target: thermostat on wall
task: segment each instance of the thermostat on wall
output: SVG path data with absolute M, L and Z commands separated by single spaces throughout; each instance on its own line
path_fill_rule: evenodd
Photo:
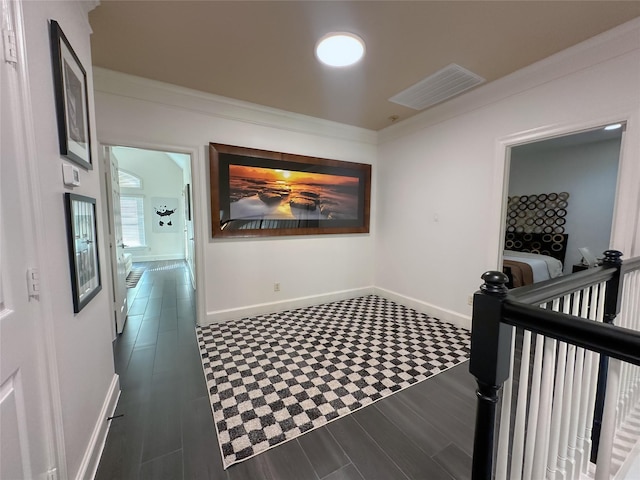
M 80 184 L 79 168 L 68 164 L 63 164 L 63 181 L 65 185 L 70 186 L 79 186 Z

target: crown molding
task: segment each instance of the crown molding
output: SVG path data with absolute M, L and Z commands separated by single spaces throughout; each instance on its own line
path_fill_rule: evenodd
M 593 37 L 490 83 L 486 84 L 441 104 L 435 106 L 417 115 L 379 131 L 379 144 L 395 140 L 419 131 L 431 126 L 484 107 L 550 82 L 640 49 L 640 17 Z
M 377 146 L 377 132 L 370 130 L 299 114 L 208 93 L 93 66 L 94 91 L 103 93 L 141 100 L 224 119 L 317 136 L 322 136 Z

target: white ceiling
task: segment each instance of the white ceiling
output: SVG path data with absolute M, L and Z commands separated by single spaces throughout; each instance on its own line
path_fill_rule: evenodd
M 414 115 L 418 111 L 389 102 L 389 98 L 453 62 L 491 81 L 497 79 L 640 15 L 640 1 L 453 1 L 207 1 L 104 0 L 90 13 L 93 65 L 267 106 L 375 130 L 388 126 L 396 115 L 400 121 Z M 365 58 L 354 67 L 337 69 L 320 65 L 315 59 L 313 49 L 317 40 L 329 31 L 350 31 L 362 37 L 368 46 Z

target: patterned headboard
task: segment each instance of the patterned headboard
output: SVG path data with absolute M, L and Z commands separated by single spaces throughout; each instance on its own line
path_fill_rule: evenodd
M 526 195 L 517 195 L 508 197 L 506 225 L 505 249 L 510 250 L 548 255 L 564 262 L 567 244 L 567 236 L 565 230 L 569 193 L 564 191 L 559 193 L 546 193 Z
M 564 264 L 567 246 L 568 234 L 550 233 L 545 234 L 538 233 L 510 232 L 506 234 L 505 249 L 509 250 L 547 255 L 559 260 Z

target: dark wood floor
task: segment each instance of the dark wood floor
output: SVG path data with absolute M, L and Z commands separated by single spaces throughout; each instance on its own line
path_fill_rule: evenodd
M 475 384 L 465 363 L 354 413 L 227 469 L 223 469 L 196 340 L 194 298 L 185 265 L 173 262 L 151 263 L 136 288 L 130 290 L 130 315 L 123 334 L 114 342 L 114 359 L 122 391 L 116 412 L 120 417 L 113 419 L 96 478 L 100 480 L 111 479 L 195 480 L 206 479 L 241 480 L 446 480 L 470 478 L 473 429 L 475 418 Z

